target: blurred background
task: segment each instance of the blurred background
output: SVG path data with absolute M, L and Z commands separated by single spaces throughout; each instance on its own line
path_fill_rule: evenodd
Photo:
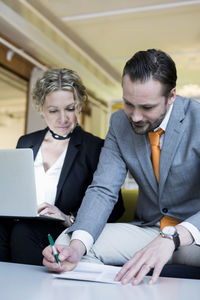
M 81 124 L 85 130 L 104 138 L 108 129 L 110 114 L 116 110 L 122 108 L 121 74 L 126 61 L 137 51 L 155 48 L 163 50 L 170 54 L 176 63 L 178 72 L 177 92 L 182 95 L 192 97 L 200 100 L 200 1 L 153 0 L 35 0 L 1 0 L 0 5 L 0 138 L 0 148 L 14 148 L 20 135 L 44 127 L 43 122 L 34 110 L 31 101 L 31 89 L 36 79 L 46 70 L 50 68 L 70 68 L 78 72 L 87 88 L 89 93 L 89 100 L 85 105 L 81 119 Z

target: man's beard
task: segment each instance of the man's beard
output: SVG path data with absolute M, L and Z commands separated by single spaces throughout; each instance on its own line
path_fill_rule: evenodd
M 153 122 L 149 121 L 133 122 L 133 121 L 129 119 L 132 127 L 135 133 L 140 135 L 144 135 L 148 133 L 150 131 L 154 131 L 162 122 L 166 114 L 166 111 L 160 116 L 161 117 Z

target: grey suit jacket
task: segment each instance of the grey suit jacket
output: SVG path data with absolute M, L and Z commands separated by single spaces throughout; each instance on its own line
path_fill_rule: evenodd
M 103 228 L 117 198 L 118 192 L 125 179 L 128 169 L 138 184 L 139 188 L 139 195 L 137 203 L 135 218 L 133 223 L 142 226 L 150 226 L 158 222 L 164 213 L 181 221 L 185 220 L 191 223 L 200 229 L 200 104 L 194 100 L 177 96 L 172 111 L 166 130 L 160 158 L 159 185 L 157 184 L 151 161 L 151 151 L 148 136 L 135 134 L 123 110 L 113 114 L 111 118 L 109 131 L 103 148 L 101 152 L 99 163 L 93 179 L 92 183 L 88 188 L 80 209 L 75 224 L 69 229 L 72 231 L 79 229 L 88 231 L 93 237 L 95 241 Z

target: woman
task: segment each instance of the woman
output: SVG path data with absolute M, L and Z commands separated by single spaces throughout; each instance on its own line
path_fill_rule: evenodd
M 48 245 L 48 240 L 47 236 L 50 232 L 55 240 L 61 232 L 72 224 L 79 208 L 86 189 L 92 180 L 93 174 L 96 169 L 100 152 L 103 145 L 103 140 L 84 131 L 78 124 L 77 120 L 82 108 L 83 103 L 87 98 L 86 90 L 80 78 L 76 72 L 66 69 L 55 69 L 44 73 L 43 77 L 37 81 L 33 93 L 33 99 L 38 111 L 45 121 L 47 125 L 46 129 L 22 136 L 17 143 L 17 148 L 32 148 L 34 155 L 34 161 L 38 207 L 38 211 L 41 215 L 45 215 L 55 218 L 61 219 L 61 221 L 26 220 L 14 221 L 1 221 L 0 228 L 0 260 L 22 263 L 36 264 L 38 265 L 42 264 L 42 249 Z M 122 214 L 124 209 L 120 194 L 119 200 L 113 211 L 109 221 L 116 221 Z

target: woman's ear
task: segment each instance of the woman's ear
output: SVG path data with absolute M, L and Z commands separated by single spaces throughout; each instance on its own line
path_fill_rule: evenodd
M 82 110 L 82 105 L 78 105 L 77 108 L 77 112 L 80 114 Z
M 38 112 L 42 118 L 44 118 L 44 114 L 41 106 L 38 110 Z

